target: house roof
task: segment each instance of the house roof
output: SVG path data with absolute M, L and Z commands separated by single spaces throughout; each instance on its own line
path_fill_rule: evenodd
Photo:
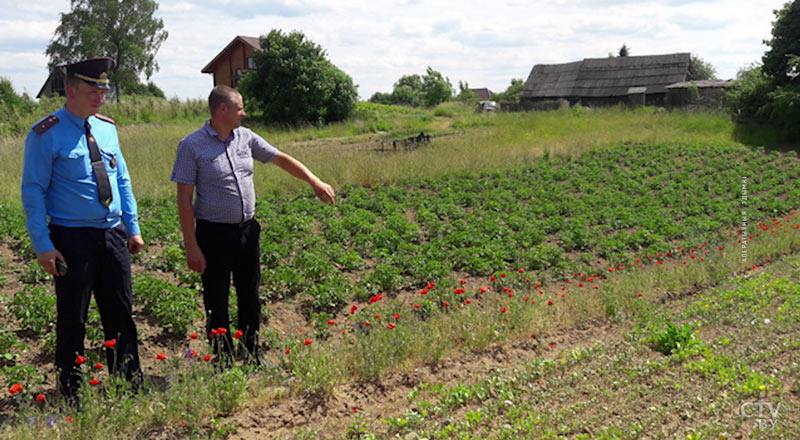
M 482 99 L 490 99 L 493 94 L 488 88 L 472 88 L 468 90 L 472 91 L 475 94 L 477 98 Z
M 666 92 L 665 86 L 686 80 L 688 73 L 690 58 L 689 52 L 663 55 L 636 56 L 601 58 L 589 58 L 576 62 L 548 65 L 538 64 L 534 66 L 524 85 L 519 97 L 526 98 L 599 97 L 626 96 L 631 87 L 646 87 L 649 94 Z
M 736 80 L 699 80 L 697 81 L 685 81 L 673 84 L 666 86 L 666 89 L 678 89 L 687 88 L 693 85 L 699 88 L 726 88 L 731 86 L 736 83 Z
M 242 36 L 236 36 L 232 41 L 209 62 L 201 71 L 203 73 L 213 73 L 212 67 L 222 58 L 227 51 L 233 47 L 235 43 L 240 42 L 257 50 L 261 49 L 260 39 L 256 37 Z

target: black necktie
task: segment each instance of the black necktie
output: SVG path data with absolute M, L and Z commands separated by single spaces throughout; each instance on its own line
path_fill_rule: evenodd
M 98 188 L 98 197 L 100 202 L 104 207 L 108 207 L 112 200 L 112 192 L 110 186 L 108 175 L 97 144 L 95 138 L 92 136 L 88 119 L 85 122 L 85 131 L 87 142 L 90 152 L 92 167 Z

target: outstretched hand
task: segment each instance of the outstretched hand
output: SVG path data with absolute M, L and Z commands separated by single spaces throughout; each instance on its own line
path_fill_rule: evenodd
M 316 184 L 312 185 L 315 193 L 318 199 L 326 203 L 335 204 L 335 192 L 331 186 L 321 181 Z

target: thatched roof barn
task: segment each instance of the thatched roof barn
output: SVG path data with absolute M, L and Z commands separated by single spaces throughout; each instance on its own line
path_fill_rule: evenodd
M 689 52 L 664 55 L 634 56 L 587 59 L 570 63 L 547 65 L 538 64 L 534 66 L 520 94 L 520 101 L 532 103 L 564 99 L 572 104 L 579 103 L 586 105 L 611 105 L 622 102 L 627 103 L 632 100 L 645 105 L 665 105 L 666 85 L 686 81 L 689 72 L 690 56 Z

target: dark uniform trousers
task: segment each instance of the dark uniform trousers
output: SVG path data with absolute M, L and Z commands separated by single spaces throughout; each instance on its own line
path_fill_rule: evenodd
M 238 327 L 243 333 L 243 340 L 245 347 L 250 354 L 257 354 L 257 340 L 261 316 L 258 292 L 260 281 L 260 248 L 259 243 L 260 225 L 254 218 L 239 224 L 216 223 L 198 219 L 196 223 L 196 235 L 199 246 L 206 260 L 206 269 L 202 275 L 203 295 L 207 320 L 207 333 L 219 328 L 229 329 L 229 302 L 231 275 L 237 296 L 238 314 Z M 233 341 L 230 331 L 210 339 L 215 353 L 232 354 Z
M 94 292 L 106 340 L 116 339 L 116 347 L 106 350 L 106 361 L 110 372 L 123 374 L 136 385 L 142 377 L 139 361 L 136 328 L 132 316 L 132 297 L 130 256 L 127 246 L 127 234 L 123 225 L 107 229 L 84 227 L 64 227 L 50 224 L 50 237 L 55 247 L 64 257 L 69 268 L 66 276 L 54 277 L 57 299 L 57 327 L 56 366 L 59 372 L 59 384 L 61 392 L 66 395 L 73 395 L 79 386 L 81 377 L 77 372 L 76 357 L 84 354 L 85 329 L 91 293 Z

